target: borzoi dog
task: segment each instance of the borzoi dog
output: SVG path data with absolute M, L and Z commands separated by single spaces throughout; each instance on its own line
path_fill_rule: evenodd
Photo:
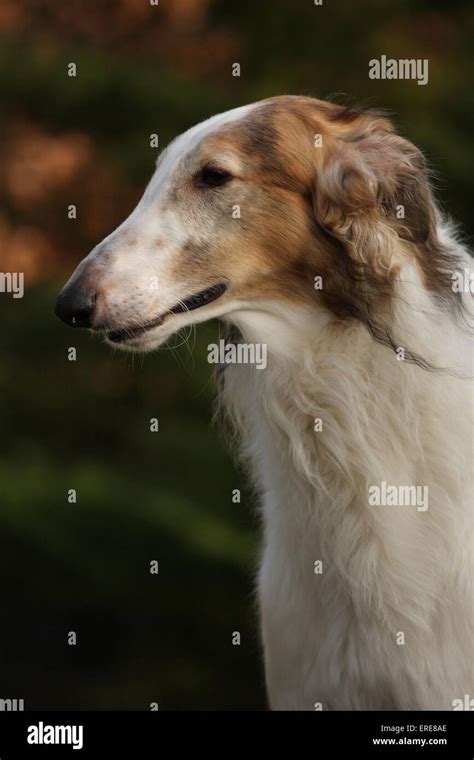
M 212 117 L 178 137 L 160 154 L 155 172 L 139 204 L 126 221 L 85 258 L 58 297 L 56 314 L 69 324 L 102 333 L 110 345 L 133 351 L 153 351 L 180 328 L 218 317 L 230 327 L 229 342 L 266 345 L 268 362 L 263 370 L 248 363 L 227 364 L 220 374 L 219 399 L 241 434 L 242 449 L 261 497 L 263 544 L 258 587 L 267 687 L 272 709 L 451 709 L 467 695 L 473 695 L 472 500 L 472 281 L 469 255 L 435 205 L 422 153 L 398 134 L 383 113 L 353 109 L 305 97 L 283 95 Z

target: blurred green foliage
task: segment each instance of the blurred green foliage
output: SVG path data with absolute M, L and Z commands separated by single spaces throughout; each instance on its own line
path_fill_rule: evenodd
M 156 700 L 162 709 L 259 707 L 263 703 L 255 611 L 252 592 L 256 531 L 244 478 L 235 471 L 211 424 L 212 389 L 205 345 L 216 336 L 212 327 L 201 330 L 191 357 L 185 346 L 142 358 L 115 354 L 85 333 L 74 333 L 56 323 L 52 312 L 55 290 L 42 288 L 30 293 L 22 304 L 11 299 L 3 308 L 0 425 L 4 432 L 0 468 L 0 563 L 4 591 L 1 615 L 1 694 L 23 694 L 28 707 L 145 709 Z M 77 633 L 78 647 L 68 647 L 65 636 L 72 630 Z M 231 489 L 242 488 L 242 503 L 233 504 Z M 67 348 L 72 345 L 77 348 L 77 362 L 67 361 Z M 242 646 L 232 646 L 232 631 L 241 632 Z M 150 575 L 151 560 L 159 560 L 159 575 Z M 159 433 L 150 432 L 150 418 L 159 419 Z M 77 489 L 77 503 L 67 503 L 70 488 Z

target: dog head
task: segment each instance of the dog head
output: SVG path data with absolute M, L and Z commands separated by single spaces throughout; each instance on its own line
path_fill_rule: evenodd
M 397 135 L 388 120 L 378 113 L 357 111 L 306 97 L 281 96 L 236 109 L 202 122 L 174 140 L 160 155 L 155 172 L 140 202 L 130 216 L 82 261 L 58 297 L 55 313 L 69 324 L 102 332 L 109 343 L 129 350 L 153 350 L 182 327 L 218 316 L 236 322 L 244 315 L 272 314 L 285 305 L 363 321 L 369 324 L 378 303 L 389 299 L 393 280 L 408 260 L 417 266 L 428 288 L 445 295 L 449 285 L 445 253 L 436 236 L 436 209 L 432 199 L 422 154 L 410 143 Z

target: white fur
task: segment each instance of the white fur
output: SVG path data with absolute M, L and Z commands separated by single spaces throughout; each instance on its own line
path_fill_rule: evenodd
M 315 331 L 312 314 L 301 311 L 298 323 L 284 310 L 275 309 L 271 320 L 233 315 L 245 339 L 269 343 L 268 369 L 262 374 L 245 365 L 226 369 L 223 400 L 239 423 L 263 504 L 264 546 L 258 583 L 268 692 L 273 709 L 396 709 L 452 709 L 453 701 L 473 692 L 472 645 L 473 641 L 472 386 L 466 376 L 472 375 L 472 349 L 466 334 L 433 304 L 413 271 L 406 267 L 398 286 L 400 301 L 395 332 L 401 345 L 409 345 L 439 366 L 453 367 L 460 376 L 427 371 L 403 361 L 374 341 L 358 322 L 344 328 L 327 319 Z M 429 487 L 429 508 L 424 513 L 411 506 L 368 506 L 368 488 L 383 481 L 396 485 L 423 484 Z M 314 432 L 313 418 L 322 418 L 323 431 Z M 316 560 L 322 560 L 323 574 L 313 572 Z M 399 634 L 404 633 L 405 645 L 396 644 Z

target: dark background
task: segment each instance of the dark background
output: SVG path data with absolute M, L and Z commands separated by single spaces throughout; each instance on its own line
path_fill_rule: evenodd
M 149 148 L 149 134 L 158 132 L 162 147 L 178 133 L 214 113 L 275 94 L 298 93 L 391 109 L 399 129 L 423 149 L 435 171 L 435 183 L 441 203 L 469 231 L 473 179 L 468 160 L 474 125 L 474 110 L 468 66 L 472 45 L 472 13 L 464 2 L 329 1 L 316 8 L 312 0 L 224 0 L 161 0 L 156 8 L 146 0 L 79 2 L 0 0 L 0 271 L 25 272 L 25 298 L 0 293 L 0 569 L 3 599 L 0 608 L 0 698 L 25 698 L 25 708 L 104 709 L 146 709 L 155 701 L 164 709 L 259 709 L 265 704 L 253 579 L 258 558 L 259 529 L 254 500 L 217 430 L 211 427 L 213 382 L 205 346 L 217 336 L 218 325 L 204 325 L 181 347 L 141 358 L 114 353 L 88 334 L 71 331 L 53 317 L 54 296 L 79 260 L 131 212 L 153 170 L 157 150 Z M 368 60 L 385 55 L 396 58 L 429 58 L 429 85 L 419 86 L 413 81 L 375 81 L 368 79 Z M 67 219 L 67 205 L 77 204 L 77 220 Z M 69 346 L 77 347 L 77 362 L 66 360 Z M 241 504 L 231 503 L 234 488 L 242 489 Z M 151 417 L 159 418 L 159 433 L 149 432 Z M 77 77 L 66 76 L 69 62 L 77 63 Z M 67 491 L 77 489 L 77 504 L 68 504 Z M 159 560 L 159 575 L 150 575 L 149 562 Z M 241 632 L 241 646 L 232 646 L 232 631 Z M 233 62 L 241 63 L 241 78 L 232 77 Z M 77 646 L 66 643 L 69 630 L 77 633 Z

